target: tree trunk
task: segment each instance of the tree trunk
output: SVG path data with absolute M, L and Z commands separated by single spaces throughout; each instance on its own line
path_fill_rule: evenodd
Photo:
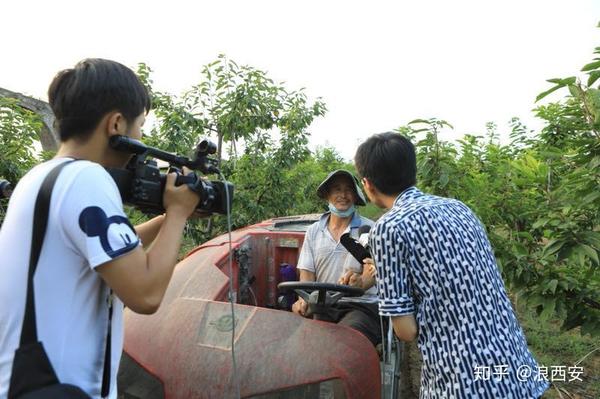
M 217 132 L 218 136 L 218 153 L 217 158 L 219 166 L 220 166 L 221 161 L 222 157 L 222 151 L 223 135 L 221 132 Z
M 60 142 L 58 134 L 54 126 L 55 122 L 55 117 L 48 103 L 25 95 L 2 88 L 0 88 L 0 97 L 12 98 L 18 100 L 20 106 L 38 114 L 42 120 L 43 126 L 39 134 L 39 139 L 43 150 L 48 151 L 57 151 L 59 142 Z

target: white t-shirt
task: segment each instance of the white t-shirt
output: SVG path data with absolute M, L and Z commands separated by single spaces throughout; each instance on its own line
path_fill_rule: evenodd
M 87 161 L 76 161 L 64 167 L 57 180 L 52 193 L 46 234 L 34 279 L 34 285 L 38 338 L 43 344 L 60 382 L 77 385 L 93 397 L 100 398 L 107 334 L 109 289 L 94 268 L 140 246 L 140 241 L 124 213 L 121 197 L 112 178 L 100 165 Z M 19 343 L 24 315 L 32 229 L 33 209 L 40 186 L 47 174 L 57 165 L 69 159 L 57 158 L 35 167 L 22 178 L 12 194 L 6 216 L 0 232 L 0 398 L 6 398 L 10 380 L 14 355 Z M 112 365 L 110 398 L 117 398 L 116 375 L 122 350 L 123 336 L 122 312 L 124 304 L 115 297 L 113 303 L 111 361 Z

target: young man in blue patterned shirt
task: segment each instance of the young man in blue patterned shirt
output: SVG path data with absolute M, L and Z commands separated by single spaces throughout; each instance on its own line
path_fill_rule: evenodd
M 416 159 L 414 147 L 408 139 L 396 133 L 383 133 L 371 137 L 357 148 L 355 163 L 368 197 L 376 205 L 390 210 L 379 219 L 371 235 L 371 245 L 377 270 L 380 315 L 390 316 L 396 336 L 405 341 L 417 340 L 423 359 L 420 398 L 539 398 L 548 387 L 548 382 L 538 373 L 538 366 L 529 349 L 508 297 L 484 228 L 472 211 L 460 201 L 425 194 L 416 188 Z

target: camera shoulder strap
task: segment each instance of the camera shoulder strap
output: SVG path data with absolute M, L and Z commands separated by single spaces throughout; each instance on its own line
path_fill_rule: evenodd
M 68 161 L 60 164 L 53 168 L 45 178 L 38 193 L 35 204 L 33 218 L 33 224 L 29 266 L 27 286 L 27 292 L 25 312 L 21 333 L 20 344 L 22 346 L 38 341 L 33 280 L 39 259 L 48 223 L 49 207 L 51 198 L 52 190 L 57 178 L 61 171 L 65 166 L 74 161 Z
M 78 160 L 69 160 L 58 165 L 51 170 L 45 178 L 38 193 L 34 207 L 32 237 L 31 244 L 27 286 L 27 291 L 25 311 L 20 340 L 20 347 L 30 344 L 38 342 L 37 327 L 33 279 L 36 271 L 48 224 L 49 209 L 53 188 L 58 177 L 63 168 L 69 164 Z M 106 397 L 110 388 L 111 350 L 111 332 L 112 310 L 112 291 L 110 291 L 108 314 L 108 323 L 105 356 L 105 361 L 102 384 L 102 397 Z

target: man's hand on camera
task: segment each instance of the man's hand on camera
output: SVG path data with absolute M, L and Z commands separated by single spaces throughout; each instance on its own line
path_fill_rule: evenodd
M 208 212 L 201 209 L 196 208 L 192 214 L 189 219 L 193 219 L 194 220 L 206 218 L 210 217 L 213 213 L 212 212 Z M 202 177 L 198 177 L 198 179 L 202 179 L 205 183 L 207 180 Z M 186 167 L 183 169 L 187 171 Z
M 175 182 L 177 175 L 176 173 L 168 173 L 163 198 L 163 203 L 167 214 L 174 214 L 183 216 L 186 218 L 190 217 L 195 210 L 200 199 L 200 195 L 192 190 L 186 185 L 175 186 Z M 190 172 L 186 169 L 184 169 L 184 173 L 189 174 Z

